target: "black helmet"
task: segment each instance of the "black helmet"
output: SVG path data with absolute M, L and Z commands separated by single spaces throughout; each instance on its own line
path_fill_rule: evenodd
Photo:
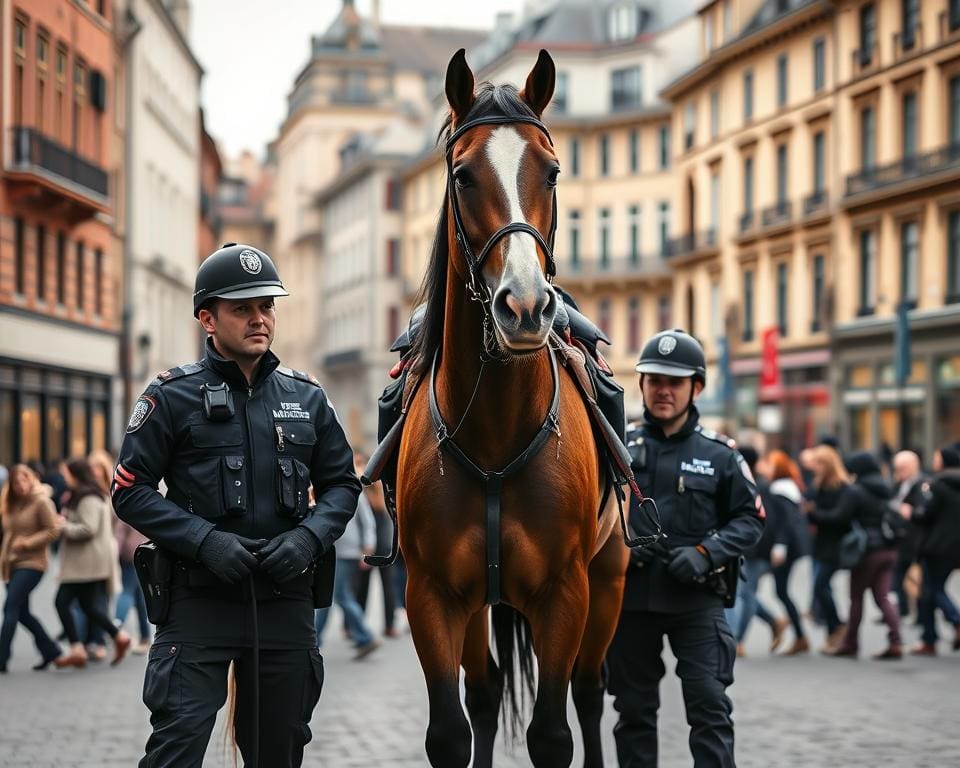
M 705 355 L 702 347 L 698 341 L 681 329 L 675 329 L 660 332 L 649 339 L 644 346 L 635 369 L 638 373 L 658 374 L 679 377 L 693 377 L 705 385 L 706 381 Z
M 274 264 L 267 254 L 251 246 L 234 243 L 226 243 L 203 261 L 197 272 L 193 297 L 195 318 L 203 306 L 212 298 L 240 299 L 290 295 L 284 288 Z

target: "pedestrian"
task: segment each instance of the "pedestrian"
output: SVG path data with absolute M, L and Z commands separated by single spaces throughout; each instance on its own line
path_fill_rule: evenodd
M 912 518 L 914 509 L 918 504 L 923 481 L 927 479 L 922 470 L 920 458 L 916 452 L 906 450 L 896 453 L 893 458 L 894 496 L 891 500 L 891 507 L 906 520 L 905 534 L 898 547 L 898 559 L 893 576 L 893 589 L 897 597 L 898 607 L 901 618 L 907 617 L 910 613 L 910 600 L 905 583 L 911 576 L 911 570 L 917 562 L 921 528 Z
M 134 555 L 137 547 L 149 541 L 146 537 L 124 521 L 117 519 L 114 524 L 114 535 L 117 547 L 122 589 L 118 595 L 115 607 L 115 623 L 119 626 L 123 626 L 131 608 L 135 608 L 137 616 L 138 642 L 132 649 L 133 654 L 142 655 L 148 652 L 151 642 L 151 630 L 144 593 L 137 576 L 134 564 Z
M 883 521 L 892 493 L 881 472 L 881 468 L 876 458 L 868 452 L 858 452 L 846 461 L 847 470 L 855 479 L 848 491 L 841 496 L 839 503 L 830 517 L 839 522 L 858 523 L 866 533 L 866 548 L 863 558 L 850 572 L 850 605 L 848 623 L 843 639 L 837 647 L 825 652 L 830 656 L 856 658 L 859 651 L 859 628 L 862 618 L 864 594 L 869 588 L 888 628 L 888 647 L 873 657 L 878 660 L 897 660 L 903 657 L 898 612 L 889 599 L 892 575 L 897 559 L 896 545 L 884 536 Z
M 234 663 L 236 691 L 233 731 L 245 764 L 271 768 L 299 766 L 310 737 L 309 722 L 321 692 L 324 666 L 315 642 L 313 584 L 315 561 L 331 548 L 354 513 L 361 487 L 353 469 L 352 452 L 328 397 L 314 377 L 283 367 L 270 349 L 276 325 L 274 298 L 288 295 L 269 256 L 254 247 L 230 243 L 215 251 L 198 267 L 193 311 L 207 337 L 203 360 L 161 372 L 136 402 L 128 423 L 113 481 L 113 502 L 118 515 L 159 547 L 155 562 L 171 569 L 170 577 L 158 576 L 170 597 L 150 649 L 142 694 L 153 726 L 141 767 L 201 767 L 217 713 L 227 699 L 229 666 Z M 166 497 L 156 490 L 162 480 L 167 485 Z M 308 505 L 311 485 L 317 504 Z
M 813 449 L 810 461 L 813 473 L 812 496 L 803 508 L 815 528 L 813 547 L 814 569 L 816 573 L 814 585 L 814 594 L 827 630 L 827 640 L 823 650 L 832 650 L 840 643 L 846 631 L 846 624 L 841 621 L 836 605 L 831 583 L 832 578 L 839 569 L 840 540 L 850 529 L 849 522 L 836 519 L 834 513 L 851 482 L 839 453 L 833 446 L 822 443 Z
M 363 560 L 363 556 L 373 554 L 376 542 L 375 518 L 365 493 L 359 496 L 356 513 L 338 541 L 336 551 L 336 569 L 333 600 L 343 613 L 344 628 L 356 648 L 354 660 L 363 659 L 382 645 L 368 627 L 363 610 L 357 598 L 356 589 L 357 580 L 360 573 L 371 568 Z M 322 646 L 322 638 L 331 608 L 317 609 L 315 623 L 318 646 Z M 361 473 L 364 462 L 358 453 L 355 457 L 355 470 Z
M 960 650 L 960 612 L 946 591 L 946 583 L 952 572 L 960 566 L 960 443 L 940 448 L 934 456 L 933 466 L 934 474 L 931 481 L 923 483 L 922 499 L 913 510 L 916 523 L 921 526 L 920 558 L 923 571 L 923 582 L 918 614 L 923 627 L 922 641 L 911 650 L 912 655 L 933 656 L 937 653 L 936 645 L 938 638 L 935 612 L 938 607 L 954 629 L 952 647 L 954 651 Z
M 364 488 L 364 493 L 373 512 L 376 530 L 376 540 L 375 555 L 386 555 L 391 552 L 393 540 L 393 523 L 388 512 L 381 484 L 377 482 Z M 396 617 L 397 609 L 395 564 L 376 568 L 379 572 L 382 589 L 384 617 L 384 636 L 392 638 L 400 637 L 400 633 L 396 625 Z M 361 568 L 357 574 L 356 596 L 361 609 L 365 612 L 373 568 Z M 366 463 L 367 458 L 361 454 L 362 464 Z
M 734 447 L 733 441 L 701 426 L 694 401 L 706 384 L 705 356 L 701 345 L 684 331 L 677 329 L 658 333 L 644 344 L 636 369 L 644 404 L 643 423 L 631 426 L 627 435 L 636 482 L 657 503 L 666 540 L 657 546 L 633 551 L 628 569 L 621 616 L 607 656 L 608 687 L 620 716 L 614 730 L 620 766 L 656 766 L 658 761 L 657 719 L 660 682 L 665 673 L 662 654 L 665 635 L 677 660 L 690 732 L 689 743 L 695 766 L 734 766 L 734 734 L 731 703 L 725 692 L 733 680 L 736 643 L 724 616 L 724 595 L 736 589 L 725 577 L 735 573 L 737 560 L 757 543 L 762 531 L 764 514 L 750 470 Z M 631 499 L 630 523 L 637 534 L 651 533 L 646 511 Z
M 115 645 L 113 666 L 123 660 L 131 644 L 131 639 L 125 631 L 116 627 L 102 608 L 102 601 L 114 572 L 115 548 L 112 529 L 112 516 L 107 498 L 99 488 L 89 464 L 84 457 L 76 457 L 61 465 L 60 471 L 66 482 L 68 489 L 60 531 L 62 539 L 60 585 L 55 602 L 56 608 L 71 646 L 71 653 L 58 658 L 54 663 L 59 667 L 85 667 L 88 655 L 71 610 L 71 602 L 77 600 L 89 624 L 95 624 L 111 637 Z
M 22 624 L 32 635 L 42 660 L 32 668 L 41 671 L 61 655 L 61 648 L 48 634 L 38 619 L 30 612 L 29 597 L 40 581 L 48 566 L 48 547 L 59 535 L 59 520 L 48 487 L 41 484 L 38 476 L 25 464 L 15 464 L 10 468 L 8 483 L 0 494 L 0 520 L 4 534 L 0 552 L 0 574 L 7 586 L 2 628 L 0 632 L 0 672 L 6 673 L 11 653 L 11 646 L 17 624 Z
M 795 655 L 808 652 L 810 648 L 799 613 L 789 593 L 789 577 L 796 563 L 810 554 L 811 546 L 806 520 L 801 510 L 801 504 L 803 500 L 804 483 L 798 466 L 784 451 L 774 450 L 767 455 L 765 464 L 769 473 L 769 506 L 765 503 L 766 512 L 771 513 L 771 506 L 777 508 L 777 514 L 784 533 L 784 547 L 773 553 L 772 562 L 777 597 L 785 609 L 794 632 L 794 641 L 791 647 L 785 651 L 785 655 Z M 776 628 L 782 634 L 785 622 L 777 621 Z

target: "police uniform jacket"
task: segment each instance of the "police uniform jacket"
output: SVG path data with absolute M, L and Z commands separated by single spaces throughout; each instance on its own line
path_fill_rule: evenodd
M 697 409 L 691 406 L 688 418 L 681 430 L 667 437 L 647 413 L 642 423 L 629 425 L 627 440 L 635 478 L 643 492 L 657 502 L 665 538 L 649 562 L 629 565 L 623 607 L 627 610 L 683 612 L 721 605 L 722 598 L 700 585 L 680 583 L 668 573 L 669 549 L 700 544 L 707 552 L 714 569 L 750 551 L 760 538 L 765 514 L 751 472 L 730 439 L 700 426 Z M 634 533 L 649 534 L 651 526 L 647 507 L 641 511 L 635 498 L 631 500 L 630 520 Z
M 121 449 L 112 486 L 113 503 L 118 516 L 172 554 L 181 569 L 196 570 L 198 548 L 213 528 L 255 539 L 269 539 L 300 524 L 308 528 L 326 552 L 341 534 L 354 513 L 361 487 L 353 469 L 352 451 L 334 412 L 318 382 L 308 375 L 281 367 L 275 354 L 266 352 L 250 385 L 236 363 L 221 357 L 209 339 L 202 361 L 161 373 L 137 400 Z M 245 583 L 235 586 L 219 584 L 174 587 L 168 621 L 158 629 L 157 640 L 189 641 L 213 645 L 242 645 L 250 643 L 249 604 L 243 604 Z M 267 574 L 257 573 L 259 592 L 266 585 L 267 599 L 257 601 L 262 648 L 309 648 L 315 644 L 309 576 L 301 576 L 283 585 L 266 584 Z M 203 405 L 203 386 L 224 384 L 229 388 L 233 411 L 208 418 Z M 309 506 L 309 488 L 312 484 L 316 505 Z M 165 497 L 157 489 L 162 479 L 167 489 Z

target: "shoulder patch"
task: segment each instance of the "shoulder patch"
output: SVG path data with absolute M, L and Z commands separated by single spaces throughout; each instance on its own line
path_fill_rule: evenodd
M 163 385 L 182 377 L 195 374 L 201 371 L 204 367 L 199 363 L 195 362 L 175 367 L 162 371 L 157 374 L 153 384 L 158 385 Z
M 156 399 L 149 395 L 141 395 L 135 404 L 127 424 L 126 431 L 127 434 L 134 433 L 144 424 L 154 411 L 156 406 Z
M 321 387 L 319 380 L 311 374 L 289 368 L 285 366 L 278 366 L 277 371 L 289 377 L 312 384 L 317 387 Z
M 737 446 L 736 441 L 732 438 L 724 434 L 717 432 L 714 430 L 698 425 L 695 431 L 699 432 L 704 437 L 712 441 L 720 443 L 731 449 L 735 450 Z

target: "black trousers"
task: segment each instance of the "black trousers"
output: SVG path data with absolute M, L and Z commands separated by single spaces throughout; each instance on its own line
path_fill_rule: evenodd
M 55 606 L 68 639 L 72 643 L 79 643 L 81 639 L 71 609 L 71 604 L 75 599 L 88 620 L 88 627 L 97 626 L 112 637 L 116 637 L 118 630 L 106 612 L 106 581 L 64 583 L 59 587 L 55 600 Z
M 700 611 L 674 614 L 634 611 L 623 611 L 607 656 L 608 690 L 615 698 L 615 707 L 620 715 L 614 731 L 620 768 L 656 768 L 658 762 L 657 717 L 659 706 L 659 684 L 666 671 L 662 657 L 664 635 L 668 638 L 677 661 L 676 672 L 681 680 L 687 720 L 690 727 L 689 744 L 696 768 L 734 768 L 734 734 L 731 702 L 724 691 L 732 683 L 736 644 L 724 617 L 720 604 Z
M 140 768 L 200 768 L 218 712 L 227 699 L 227 670 L 231 661 L 236 661 L 237 683 L 234 719 L 236 740 L 245 765 L 251 763 L 251 737 L 255 714 L 252 699 L 252 649 L 211 647 L 190 644 L 158 643 L 151 647 L 144 683 L 143 700 L 151 712 L 152 734 L 147 741 L 145 757 L 139 763 Z M 304 747 L 312 738 L 309 723 L 323 685 L 323 663 L 318 649 L 261 650 L 259 660 L 259 747 L 257 764 L 262 768 L 298 768 L 302 763 Z

